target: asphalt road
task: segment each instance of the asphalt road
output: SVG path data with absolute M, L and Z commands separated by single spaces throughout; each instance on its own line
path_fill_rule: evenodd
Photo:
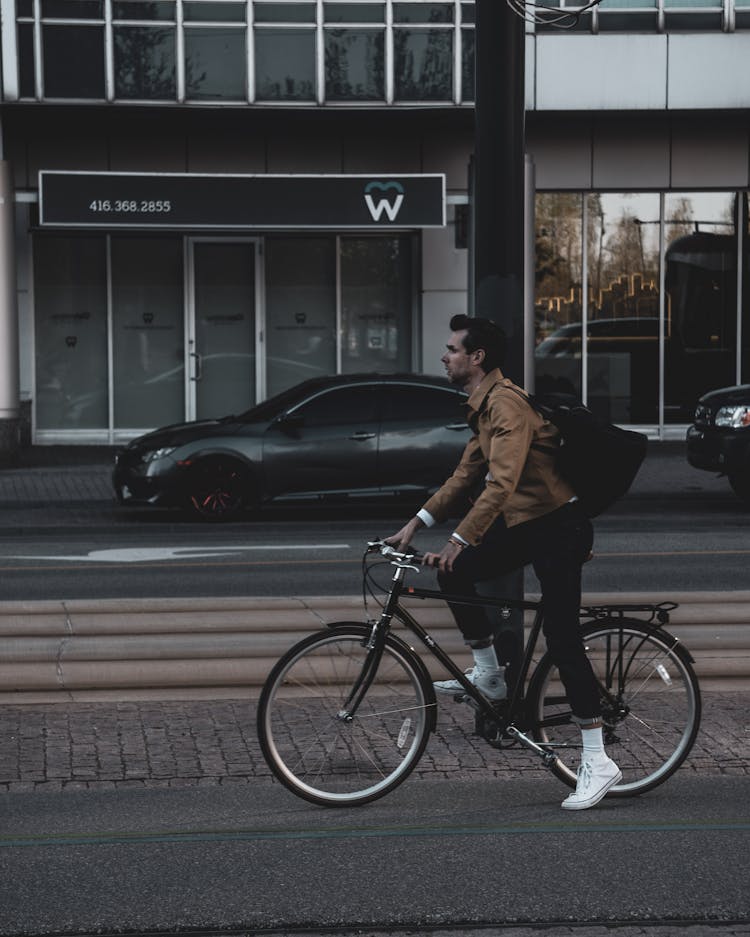
M 32 935 L 168 929 L 282 927 L 291 930 L 345 924 L 351 927 L 422 925 L 481 923 L 600 921 L 726 921 L 750 919 L 750 777 L 676 777 L 660 789 L 638 799 L 605 801 L 598 808 L 570 816 L 558 808 L 566 791 L 556 780 L 412 781 L 366 808 L 333 810 L 307 805 L 272 782 L 204 789 L 8 794 L 0 800 L 0 933 Z
M 269 510 L 260 518 L 226 525 L 199 525 L 168 514 L 114 515 L 111 506 L 88 507 L 86 526 L 74 523 L 74 507 L 66 525 L 64 508 L 55 508 L 61 522 L 43 528 L 6 526 L 0 534 L 0 579 L 3 600 L 123 597 L 314 595 L 357 594 L 361 586 L 360 559 L 366 539 L 393 533 L 410 513 L 405 506 L 387 504 Z M 584 591 L 601 592 L 727 590 L 746 588 L 750 550 L 750 514 L 729 497 L 691 503 L 679 498 L 646 501 L 630 500 L 596 520 L 595 560 L 584 568 Z M 449 528 L 420 532 L 418 545 L 424 549 L 440 546 Z M 527 591 L 539 590 L 532 572 L 527 573 Z M 423 580 L 430 585 L 435 573 L 424 571 Z
M 462 758 L 460 771 L 411 779 L 389 797 L 360 810 L 327 811 L 301 802 L 266 777 L 240 777 L 234 764 L 248 741 L 223 718 L 214 720 L 218 742 L 208 746 L 197 769 L 189 756 L 207 732 L 199 717 L 165 720 L 157 704 L 70 707 L 64 703 L 32 713 L 20 706 L 5 741 L 18 762 L 19 778 L 46 778 L 15 782 L 0 796 L 0 934 L 33 937 L 103 933 L 222 933 L 330 934 L 365 937 L 431 932 L 436 937 L 604 934 L 611 937 L 749 935 L 750 777 L 745 773 L 746 719 L 735 719 L 738 736 L 729 738 L 720 717 L 711 738 L 714 748 L 653 793 L 631 801 L 606 801 L 596 809 L 571 816 L 558 807 L 567 790 L 550 776 L 498 777 Z M 280 507 L 238 524 L 216 527 L 193 524 L 171 514 L 119 511 L 103 496 L 93 498 L 73 468 L 64 477 L 73 496 L 53 498 L 27 475 L 5 472 L 0 508 L 0 591 L 4 600 L 72 596 L 353 594 L 359 589 L 359 554 L 364 539 L 396 530 L 404 516 L 403 505 Z M 596 560 L 585 568 L 585 588 L 589 591 L 746 588 L 750 513 L 733 498 L 724 481 L 686 474 L 677 453 L 666 477 L 663 468 L 597 522 Z M 151 727 L 150 748 L 111 722 L 116 715 Z M 218 750 L 227 776 L 209 778 Z M 108 775 L 115 755 L 118 781 L 83 779 Z M 175 751 L 174 761 L 152 760 L 164 747 Z M 727 769 L 726 752 L 743 762 Z

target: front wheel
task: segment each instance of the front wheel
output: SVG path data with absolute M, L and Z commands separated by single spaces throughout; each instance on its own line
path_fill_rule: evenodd
M 251 484 L 248 472 L 242 465 L 233 459 L 219 457 L 200 460 L 190 469 L 185 490 L 185 503 L 192 512 L 204 521 L 216 522 L 234 520 L 241 515 L 249 502 L 249 492 Z
M 347 700 L 374 654 L 367 647 L 371 628 L 354 624 L 345 624 L 314 634 L 297 644 L 275 665 L 263 688 L 258 707 L 257 726 L 262 752 L 273 773 L 291 791 L 310 802 L 330 806 L 350 806 L 368 803 L 396 788 L 419 762 L 435 722 L 435 698 L 432 685 L 419 658 L 397 636 L 387 636 L 381 660 L 355 713 L 347 713 Z
M 662 783 L 674 773 L 686 758 L 694 742 L 700 724 L 701 702 L 698 681 L 687 653 L 672 636 L 660 629 L 650 629 L 641 622 L 625 619 L 609 619 L 586 626 L 583 636 L 587 654 L 600 687 L 606 751 L 622 770 L 623 781 L 611 789 L 608 796 L 626 796 L 644 793 Z M 533 723 L 534 738 L 558 756 L 551 769 L 565 783 L 572 787 L 576 785 L 576 771 L 581 758 L 581 733 L 572 715 L 557 669 L 547 652 L 536 669 L 529 690 L 529 710 Z

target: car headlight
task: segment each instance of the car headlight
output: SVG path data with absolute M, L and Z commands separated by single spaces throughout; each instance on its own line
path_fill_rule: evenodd
M 142 461 L 146 463 L 150 463 L 162 458 L 168 456 L 176 450 L 177 446 L 172 446 L 170 447 L 164 447 L 143 453 L 142 457 Z
M 750 426 L 750 406 L 745 405 L 721 407 L 717 412 L 714 421 L 716 426 L 735 428 L 741 428 Z

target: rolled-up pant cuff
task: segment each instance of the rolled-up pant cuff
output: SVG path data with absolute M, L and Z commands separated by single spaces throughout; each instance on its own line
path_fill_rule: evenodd
M 601 723 L 602 719 L 601 715 L 582 717 L 572 714 L 572 720 L 582 728 L 586 728 Z

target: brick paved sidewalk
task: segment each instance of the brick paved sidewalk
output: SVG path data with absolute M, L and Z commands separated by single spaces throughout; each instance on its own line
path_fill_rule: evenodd
M 86 703 L 3 707 L 0 711 L 0 791 L 49 791 L 86 788 L 165 787 L 238 783 L 271 776 L 262 758 L 255 732 L 255 704 L 250 701 L 231 701 Z M 438 726 L 415 773 L 420 778 L 528 778 L 548 776 L 536 757 L 519 749 L 499 753 L 474 735 L 470 709 L 451 703 L 440 708 Z M 750 692 L 704 693 L 704 711 L 701 730 L 693 750 L 682 771 L 705 774 L 750 775 Z
M 111 481 L 111 465 L 90 465 L 82 466 L 35 467 L 0 471 L 0 505 L 63 504 L 74 502 L 113 501 L 113 491 Z

